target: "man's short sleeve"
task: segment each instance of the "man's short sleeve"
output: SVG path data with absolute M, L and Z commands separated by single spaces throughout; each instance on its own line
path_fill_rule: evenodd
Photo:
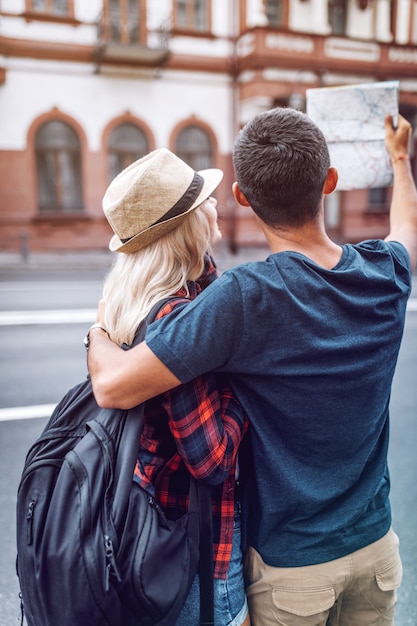
M 233 278 L 233 274 L 224 274 L 208 287 L 193 301 L 177 308 L 169 315 L 151 324 L 146 333 L 146 343 L 158 358 L 184 383 L 208 371 L 217 370 L 227 371 L 227 364 L 235 358 L 239 347 L 239 338 L 243 323 L 243 312 L 241 292 L 237 281 Z

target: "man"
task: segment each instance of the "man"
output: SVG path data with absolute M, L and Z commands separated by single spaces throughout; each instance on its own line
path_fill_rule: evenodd
M 237 202 L 254 210 L 272 252 L 265 262 L 245 264 L 227 271 L 194 302 L 149 328 L 145 343 L 126 353 L 110 342 L 102 329 L 93 330 L 88 365 L 99 404 L 128 408 L 211 369 L 230 373 L 234 392 L 250 418 L 250 451 L 242 456 L 241 467 L 246 516 L 247 551 L 246 562 L 247 587 L 252 623 L 257 626 L 277 624 L 287 626 L 355 626 L 393 624 L 396 593 L 402 574 L 397 537 L 391 527 L 387 460 L 390 390 L 403 331 L 406 306 L 417 255 L 417 196 L 408 156 L 411 125 L 400 116 L 396 130 L 391 117 L 385 118 L 386 144 L 395 172 L 388 238 L 340 246 L 329 239 L 324 226 L 324 196 L 336 189 L 337 173 L 331 166 L 324 136 L 306 115 L 291 109 L 275 109 L 253 118 L 238 135 L 233 153 L 236 176 L 233 191 Z

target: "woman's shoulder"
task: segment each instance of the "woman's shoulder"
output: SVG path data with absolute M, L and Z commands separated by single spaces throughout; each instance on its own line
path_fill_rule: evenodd
M 176 294 L 167 300 L 162 306 L 158 312 L 156 319 L 159 319 L 169 314 L 178 307 L 183 306 L 189 304 L 190 300 L 186 296 L 180 294 Z

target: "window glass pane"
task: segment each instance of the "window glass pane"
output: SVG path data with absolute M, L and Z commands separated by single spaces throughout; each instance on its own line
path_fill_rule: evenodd
M 128 7 L 128 21 L 129 43 L 135 43 L 139 42 L 139 20 L 140 18 L 139 13 L 139 9 L 137 0 L 129 0 Z
M 32 0 L 32 9 L 33 11 L 46 12 L 47 6 L 47 0 Z
M 110 181 L 121 171 L 126 167 L 149 152 L 149 146 L 147 138 L 145 134 L 140 128 L 133 124 L 129 123 L 123 123 L 118 126 L 111 132 L 108 143 L 109 155 L 109 163 Z
M 266 15 L 268 20 L 271 25 L 281 25 L 282 21 L 282 13 L 283 11 L 282 0 L 267 0 L 266 5 Z
M 121 42 L 121 15 L 119 3 L 119 0 L 109 0 L 109 10 L 110 32 L 110 39 L 115 42 Z
M 370 204 L 382 204 L 385 202 L 386 192 L 386 188 L 371 188 L 369 191 L 369 200 Z
M 368 194 L 368 200 L 369 208 L 371 211 L 376 209 L 380 211 L 388 211 L 387 196 L 387 188 L 373 188 L 369 189 Z
M 57 121 L 53 121 L 45 124 L 38 131 L 35 142 L 37 148 L 47 149 L 60 148 L 67 148 L 78 149 L 79 145 L 78 137 L 73 129 L 63 122 Z
M 78 212 L 82 210 L 82 185 L 80 148 L 77 134 L 69 125 L 59 121 L 53 121 L 45 124 L 38 130 L 35 141 L 37 176 L 39 207 L 41 211 Z
M 176 154 L 196 170 L 206 169 L 212 167 L 213 159 L 212 147 L 210 138 L 204 130 L 197 126 L 190 126 L 181 131 L 176 141 Z
M 68 2 L 68 0 L 53 0 L 52 5 L 53 3 L 52 11 L 54 14 L 61 15 L 68 15 L 69 11 Z
M 76 212 L 82 208 L 81 189 L 81 172 L 79 154 L 75 152 L 62 152 L 59 153 L 59 168 L 61 176 L 59 192 L 60 205 L 63 212 Z
M 36 162 L 37 168 L 38 196 L 39 208 L 44 211 L 54 211 L 57 204 L 56 199 L 54 180 L 55 182 L 55 171 L 54 154 L 52 153 L 41 152 L 37 154 Z
M 329 14 L 329 21 L 331 29 L 332 34 L 337 35 L 345 35 L 346 25 L 347 0 L 329 0 L 328 6 Z
M 416 44 L 417 42 L 417 6 L 415 3 L 415 7 L 413 15 L 412 28 L 412 35 L 411 42 L 409 43 Z
M 187 26 L 187 0 L 176 0 L 176 23 L 178 26 L 185 27 Z
M 139 22 L 140 18 L 139 5 L 139 0 L 108 0 L 109 30 L 109 37 L 112 42 L 125 44 L 138 43 L 140 39 Z
M 175 23 L 177 27 L 184 28 L 195 29 L 203 31 L 209 30 L 208 17 L 208 0 L 175 0 Z
M 207 4 L 206 0 L 195 0 L 195 27 L 199 30 L 208 30 L 207 17 Z
M 69 11 L 68 0 L 32 0 L 31 5 L 32 10 L 35 12 L 50 13 L 56 15 L 60 15 L 64 16 L 68 15 Z

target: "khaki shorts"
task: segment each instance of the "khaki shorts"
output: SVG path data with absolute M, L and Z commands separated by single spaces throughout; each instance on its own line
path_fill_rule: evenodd
M 248 550 L 245 559 L 245 574 L 247 594 L 252 626 L 370 626 L 392 626 L 394 622 L 394 613 L 396 602 L 396 591 L 401 584 L 402 572 L 398 538 L 392 529 L 382 539 L 345 557 L 318 565 L 290 568 L 279 568 L 266 565 L 253 547 Z

